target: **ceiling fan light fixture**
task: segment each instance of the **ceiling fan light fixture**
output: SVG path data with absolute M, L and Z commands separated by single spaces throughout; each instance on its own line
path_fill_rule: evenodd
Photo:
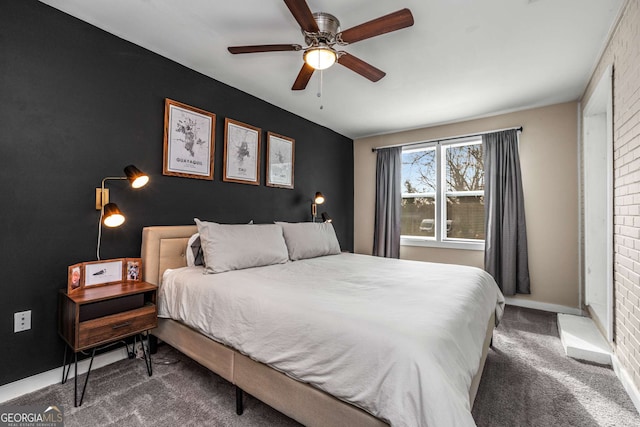
M 313 68 L 317 70 L 322 70 L 326 69 L 330 67 L 335 63 L 337 59 L 337 55 L 335 51 L 331 48 L 327 46 L 321 46 L 317 47 L 313 47 L 306 50 L 303 56 L 304 61 Z
M 298 24 L 305 41 L 306 47 L 296 44 L 276 44 L 237 46 L 228 47 L 228 51 L 232 54 L 240 54 L 264 52 L 291 51 L 298 51 L 303 50 L 303 58 L 304 62 L 291 88 L 295 91 L 304 90 L 315 71 L 327 69 L 337 62 L 346 68 L 366 78 L 372 82 L 377 82 L 386 75 L 383 71 L 360 59 L 344 51 L 335 51 L 334 46 L 340 48 L 359 41 L 368 39 L 405 28 L 414 25 L 414 20 L 411 11 L 407 8 L 402 9 L 352 27 L 342 32 L 339 20 L 333 15 L 323 12 L 312 13 L 306 0 L 285 0 L 286 5 Z M 321 97 L 321 91 L 317 95 Z

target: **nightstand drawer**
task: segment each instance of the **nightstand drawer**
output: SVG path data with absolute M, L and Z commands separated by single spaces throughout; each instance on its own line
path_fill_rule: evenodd
M 157 326 L 156 306 L 151 304 L 144 307 L 79 323 L 78 350 L 89 348 L 100 344 L 114 341 L 121 338 L 147 330 L 151 329 Z

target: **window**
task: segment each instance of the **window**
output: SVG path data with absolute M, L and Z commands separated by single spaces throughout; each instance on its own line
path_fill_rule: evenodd
M 440 142 L 427 143 L 403 148 L 402 157 L 402 183 L 401 226 L 402 244 L 409 245 L 453 247 L 475 249 L 482 249 L 484 242 L 484 176 L 482 144 L 481 136 Z

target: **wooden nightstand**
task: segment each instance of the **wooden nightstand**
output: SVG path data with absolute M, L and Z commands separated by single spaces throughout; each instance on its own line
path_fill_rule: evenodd
M 92 348 L 90 363 L 79 404 L 81 405 L 91 369 L 96 349 L 116 342 L 131 336 L 141 334 L 157 326 L 157 309 L 156 302 L 157 286 L 144 282 L 124 282 L 102 286 L 87 287 L 69 295 L 64 289 L 59 292 L 59 333 L 66 343 L 63 367 L 62 383 L 66 382 L 71 366 L 71 361 L 67 364 L 67 349 L 73 350 L 75 368 L 74 405 L 78 407 L 77 388 L 77 353 Z M 144 344 L 142 347 L 149 377 L 152 375 L 151 356 L 145 351 Z

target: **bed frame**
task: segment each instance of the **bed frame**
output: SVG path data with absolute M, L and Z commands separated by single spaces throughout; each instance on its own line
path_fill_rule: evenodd
M 176 321 L 169 319 L 158 319 L 158 327 L 150 333 L 220 376 L 236 386 L 236 395 L 237 413 L 242 414 L 242 391 L 246 392 L 279 411 L 307 426 L 389 426 L 386 422 L 353 405 L 340 400 L 305 383 L 299 382 L 264 364 L 255 361 L 232 348 L 219 343 Z M 144 227 L 142 236 L 143 280 L 158 285 L 166 269 L 186 266 L 186 257 L 187 243 L 190 236 L 197 232 L 197 226 L 162 226 Z M 475 399 L 491 340 L 495 319 L 493 314 L 487 326 L 482 356 L 477 372 L 473 379 L 469 392 L 471 407 Z

